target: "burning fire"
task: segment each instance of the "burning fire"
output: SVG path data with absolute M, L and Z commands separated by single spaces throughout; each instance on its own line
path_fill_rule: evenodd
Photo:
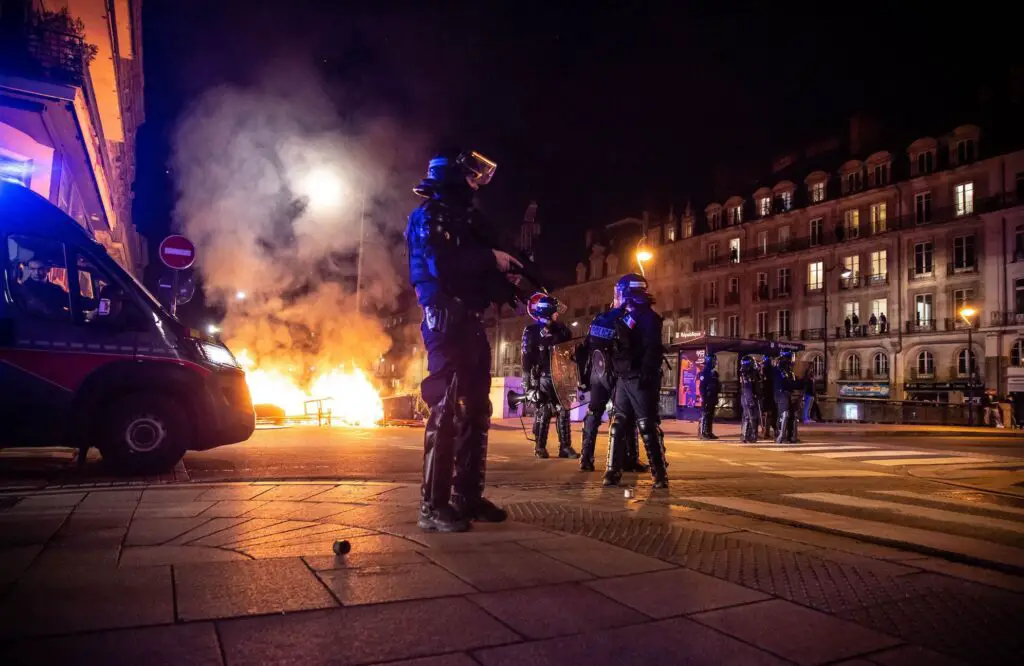
M 309 383 L 309 391 L 301 389 L 299 382 L 288 369 L 258 366 L 243 348 L 236 357 L 246 373 L 246 379 L 254 405 L 267 404 L 277 406 L 289 417 L 316 413 L 318 401 L 322 401 L 322 410 L 331 412 L 331 424 L 337 426 L 375 427 L 384 417 L 383 404 L 374 386 L 360 369 L 333 368 L 315 375 Z

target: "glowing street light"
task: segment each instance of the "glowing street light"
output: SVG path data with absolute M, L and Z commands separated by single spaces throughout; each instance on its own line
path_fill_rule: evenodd
M 974 405 L 973 400 L 974 396 L 975 370 L 975 360 L 973 346 L 973 326 L 970 318 L 977 314 L 977 310 L 969 305 L 965 304 L 958 313 L 967 325 L 968 329 L 967 365 L 968 383 L 968 425 L 973 427 L 974 417 Z
M 235 296 L 237 300 L 241 301 L 246 299 L 247 295 L 245 291 L 237 291 Z
M 214 335 L 220 332 L 221 330 L 219 327 L 213 324 L 209 324 L 207 328 L 207 330 L 210 335 Z
M 299 186 L 302 194 L 307 197 L 310 208 L 315 212 L 324 212 L 337 209 L 342 204 L 343 194 L 343 182 L 337 173 L 329 168 L 321 167 L 312 170 L 301 180 Z
M 635 254 L 635 256 L 637 263 L 642 275 L 646 276 L 644 267 L 644 263 L 652 260 L 654 255 L 650 248 L 646 245 L 646 235 L 639 240 Z
M 976 315 L 977 311 L 972 307 L 966 304 L 959 312 L 960 315 L 969 326 L 970 324 L 970 318 Z

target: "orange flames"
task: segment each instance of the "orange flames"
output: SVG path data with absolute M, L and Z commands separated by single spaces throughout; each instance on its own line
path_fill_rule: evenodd
M 357 368 L 349 369 L 337 367 L 316 373 L 308 384 L 309 390 L 303 389 L 292 368 L 280 367 L 265 363 L 256 364 L 245 349 L 241 349 L 236 357 L 246 373 L 246 379 L 254 405 L 268 404 L 281 408 L 287 417 L 316 415 L 319 405 L 325 412 L 330 411 L 332 426 L 375 427 L 385 416 L 380 396 L 363 371 Z

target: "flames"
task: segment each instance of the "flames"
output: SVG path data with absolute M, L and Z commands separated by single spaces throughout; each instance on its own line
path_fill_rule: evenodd
M 319 407 L 325 412 L 330 411 L 332 426 L 375 427 L 384 417 L 383 405 L 379 394 L 363 371 L 358 368 L 348 369 L 338 367 L 316 372 L 306 384 L 309 390 L 304 390 L 293 368 L 255 362 L 243 348 L 236 357 L 246 373 L 246 379 L 254 405 L 273 405 L 283 410 L 287 417 L 316 415 Z

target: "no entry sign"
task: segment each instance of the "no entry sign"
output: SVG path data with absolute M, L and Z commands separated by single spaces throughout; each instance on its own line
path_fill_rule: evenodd
M 159 256 L 163 263 L 168 267 L 175 270 L 184 270 L 189 268 L 194 264 L 196 252 L 195 247 L 186 237 L 179 235 L 172 235 L 165 238 L 161 243 L 159 247 Z

